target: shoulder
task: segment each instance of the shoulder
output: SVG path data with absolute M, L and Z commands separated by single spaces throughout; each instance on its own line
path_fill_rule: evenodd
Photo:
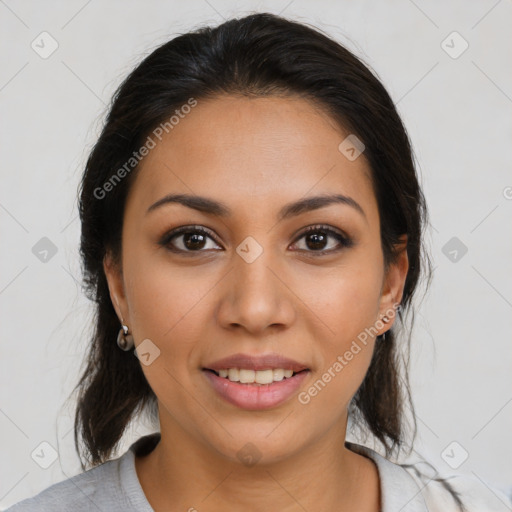
M 154 512 L 146 498 L 138 479 L 135 467 L 135 456 L 149 453 L 160 440 L 159 432 L 142 437 L 135 442 L 130 447 L 121 457 L 111 460 L 73 477 L 53 485 L 31 498 L 26 499 L 10 507 L 6 512 L 62 512 L 71 510 L 75 512 L 89 512 L 93 510 L 101 510 L 131 512 Z
M 6 512 L 53 512 L 73 510 L 73 512 L 78 512 L 94 510 L 112 510 L 111 503 L 115 503 L 122 499 L 120 495 L 121 484 L 121 458 L 104 463 L 80 474 L 52 485 L 33 497 L 25 499 L 9 508 Z
M 465 512 L 499 512 L 512 510 L 512 488 L 505 490 L 500 489 L 494 485 L 474 476 L 466 474 L 459 474 L 443 476 L 438 474 L 418 474 L 417 468 L 408 467 L 408 470 L 421 488 L 429 511 L 438 512 L 465 510 Z M 457 500 L 463 505 L 463 509 L 458 505 Z M 451 488 L 452 492 L 448 491 L 447 486 Z M 454 492 L 457 498 L 453 496 Z
M 500 512 L 512 509 L 512 488 L 508 493 L 484 482 L 475 477 L 459 474 L 442 477 L 437 471 L 428 464 L 399 464 L 389 460 L 369 447 L 353 443 L 347 442 L 347 447 L 351 450 L 371 458 L 378 467 L 381 489 L 382 512 L 393 512 L 397 510 L 404 512 L 458 512 L 464 510 L 468 512 Z M 459 507 L 457 499 L 461 502 L 464 508 Z M 449 491 L 447 483 L 455 494 Z

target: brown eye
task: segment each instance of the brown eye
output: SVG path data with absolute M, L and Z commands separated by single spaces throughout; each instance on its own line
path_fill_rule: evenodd
M 324 233 L 320 232 L 313 232 L 313 233 L 305 235 L 306 245 L 309 249 L 316 250 L 323 250 L 330 236 Z
M 206 235 L 199 233 L 186 233 L 181 235 L 183 238 L 183 244 L 187 249 L 191 250 L 195 250 L 204 248 L 206 241 Z
M 165 234 L 160 241 L 159 244 L 170 251 L 177 253 L 199 253 L 214 250 L 222 250 L 217 243 L 213 234 L 208 230 L 199 226 L 183 226 Z M 298 237 L 293 245 L 297 247 L 299 241 L 304 240 L 303 247 L 295 248 L 299 250 L 317 256 L 334 253 L 344 248 L 352 247 L 354 244 L 353 240 L 341 233 L 329 227 L 320 225 L 321 226 L 311 226 Z
M 312 226 L 310 227 L 300 235 L 294 245 L 297 245 L 297 241 L 304 239 L 303 247 L 299 247 L 298 249 L 305 252 L 318 253 L 314 255 L 321 255 L 335 252 L 353 245 L 353 241 L 347 236 L 336 231 L 329 227 L 319 225 L 321 226 Z
M 210 240 L 216 243 L 210 232 L 200 227 L 189 227 L 182 227 L 168 233 L 160 240 L 159 244 L 174 252 L 205 252 L 205 250 L 210 250 L 216 247 L 208 247 L 208 241 Z

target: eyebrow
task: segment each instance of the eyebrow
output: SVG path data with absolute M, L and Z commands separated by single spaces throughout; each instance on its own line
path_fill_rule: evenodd
M 362 207 L 351 197 L 340 194 L 332 194 L 307 197 L 285 205 L 278 213 L 278 220 L 284 220 L 301 214 L 305 212 L 316 210 L 332 204 L 343 204 L 351 207 L 366 218 L 366 215 Z M 176 203 L 208 214 L 220 217 L 229 217 L 232 213 L 230 208 L 226 205 L 215 200 L 202 196 L 186 194 L 169 194 L 157 201 L 148 208 L 146 214 L 168 204 Z

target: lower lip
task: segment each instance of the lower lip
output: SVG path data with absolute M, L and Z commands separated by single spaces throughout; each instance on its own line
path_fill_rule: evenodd
M 278 406 L 291 397 L 299 388 L 310 371 L 303 371 L 283 380 L 264 385 L 244 384 L 237 382 L 233 382 L 226 378 L 220 377 L 211 371 L 203 370 L 203 372 L 215 390 L 226 400 L 232 404 L 240 408 L 250 410 L 262 410 Z

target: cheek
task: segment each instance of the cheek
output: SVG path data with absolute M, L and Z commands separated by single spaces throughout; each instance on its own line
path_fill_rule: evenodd
M 361 258 L 354 258 L 353 262 L 345 264 L 323 276 L 317 277 L 313 288 L 314 292 L 308 292 L 311 299 L 315 304 L 315 310 L 319 311 L 323 320 L 331 329 L 334 338 L 345 342 L 350 338 L 356 337 L 360 332 L 371 325 L 376 321 L 379 309 L 379 301 L 382 282 L 382 273 L 378 262 L 365 260 L 362 256 Z
M 125 261 L 126 277 L 126 293 L 133 325 L 132 331 L 137 345 L 148 338 L 161 351 L 150 365 L 142 365 L 142 369 L 149 384 L 159 398 L 165 397 L 165 404 L 173 403 L 172 410 L 186 410 L 190 405 L 187 399 L 188 394 L 183 392 L 183 385 L 192 392 L 195 384 L 194 378 L 199 370 L 194 364 L 197 359 L 196 353 L 204 334 L 204 324 L 201 320 L 206 314 L 207 301 L 205 297 L 214 284 L 212 278 L 202 279 L 197 269 L 172 267 L 147 254 L 140 255 L 140 261 L 135 250 Z
M 316 384 L 311 390 L 311 394 L 318 397 L 318 406 L 324 399 L 326 408 L 329 402 L 346 405 L 360 385 L 371 362 L 375 341 L 369 330 L 375 323 L 378 318 L 380 291 L 382 282 L 382 268 L 378 258 L 359 254 L 347 259 L 345 264 L 321 277 L 317 276 L 315 287 L 316 292 L 310 295 L 311 300 L 315 302 L 314 310 L 319 312 L 319 316 L 330 329 L 324 331 L 325 335 L 317 339 L 317 348 L 323 352 L 322 365 L 319 369 Z
M 375 346 L 375 340 L 370 334 L 368 328 L 374 325 L 378 314 L 378 301 L 380 294 L 379 273 L 368 268 L 360 269 L 353 267 L 345 271 L 331 274 L 329 279 L 317 281 L 317 286 L 321 285 L 321 300 L 317 300 L 315 308 L 322 320 L 330 329 L 323 331 L 325 335 L 316 339 L 316 348 L 321 354 L 322 365 L 318 369 L 310 385 L 297 397 L 300 404 L 310 408 L 307 412 L 314 419 L 322 411 L 324 422 L 329 416 L 333 422 L 346 407 L 362 383 L 369 367 Z
M 124 261 L 126 281 L 126 294 L 133 326 L 132 330 L 136 340 L 151 339 L 161 350 L 164 346 L 166 352 L 173 353 L 188 351 L 201 337 L 200 330 L 203 323 L 196 320 L 204 315 L 203 308 L 208 304 L 207 295 L 217 281 L 211 270 L 197 266 L 180 266 L 170 265 L 166 258 L 149 254 L 138 254 L 135 249 Z
M 346 409 L 363 381 L 370 363 L 373 350 L 373 342 L 369 342 L 366 346 L 361 344 L 359 348 L 346 351 L 338 351 L 329 358 L 326 366 L 311 381 L 309 385 L 297 395 L 297 401 L 304 413 L 308 415 L 312 422 L 316 422 L 317 425 L 336 422 Z M 346 358 L 350 352 L 350 361 Z

